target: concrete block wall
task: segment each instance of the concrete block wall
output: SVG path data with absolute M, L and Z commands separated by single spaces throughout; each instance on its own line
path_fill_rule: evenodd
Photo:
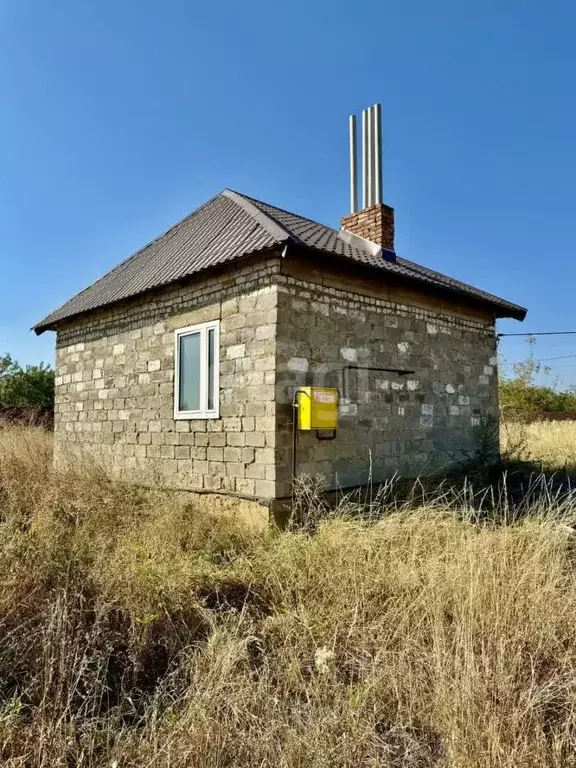
M 319 442 L 314 432 L 298 434 L 297 472 L 325 476 L 330 487 L 348 487 L 385 479 L 397 472 L 410 477 L 446 466 L 474 448 L 474 428 L 497 413 L 496 357 L 493 318 L 480 310 L 422 295 L 407 295 L 378 280 L 365 280 L 328 265 L 297 264 L 289 259 L 270 258 L 255 261 L 95 312 L 62 325 L 58 332 L 55 431 L 56 462 L 72 453 L 88 456 L 132 480 L 174 488 L 234 493 L 265 499 L 283 498 L 290 494 L 291 458 L 292 390 L 299 385 L 332 386 L 346 396 L 336 440 Z M 220 319 L 220 419 L 174 420 L 174 329 Z M 349 370 L 344 393 L 343 369 L 346 364 L 413 369 L 411 376 Z
M 409 376 L 351 369 L 347 373 L 347 401 L 343 403 L 336 440 L 319 441 L 314 433 L 298 432 L 297 472 L 311 475 L 324 474 L 329 488 L 355 486 L 388 478 L 397 473 L 413 477 L 446 467 L 473 451 L 476 444 L 475 427 L 498 415 L 495 339 L 493 319 L 481 313 L 458 312 L 458 308 L 406 303 L 405 299 L 387 290 L 373 289 L 370 296 L 355 292 L 354 279 L 331 281 L 326 285 L 292 275 L 279 276 L 278 295 L 277 376 L 278 425 L 277 450 L 279 495 L 289 492 L 291 441 L 291 394 L 295 386 L 311 385 L 337 387 L 343 395 L 343 367 L 353 365 L 414 370 Z
M 275 258 L 229 269 L 225 273 L 199 279 L 187 286 L 175 286 L 91 314 L 62 326 L 58 333 L 55 420 L 55 458 L 58 463 L 71 453 L 93 458 L 132 480 L 178 488 L 224 491 L 266 498 L 275 497 L 275 450 L 276 433 L 275 372 L 277 304 L 276 277 L 280 262 Z M 174 329 L 220 319 L 220 419 L 188 420 L 173 419 L 174 375 Z

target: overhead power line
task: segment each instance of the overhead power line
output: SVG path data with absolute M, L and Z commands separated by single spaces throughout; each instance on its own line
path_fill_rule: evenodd
M 576 358 L 576 354 L 568 354 L 570 355 L 565 355 L 561 356 L 545 358 L 540 358 L 536 361 L 538 362 L 543 362 L 559 360 L 567 359 L 572 358 Z
M 501 333 L 497 334 L 497 338 L 508 337 L 523 337 L 542 336 L 565 335 L 576 335 L 576 331 L 572 330 L 573 331 L 549 332 L 520 333 Z

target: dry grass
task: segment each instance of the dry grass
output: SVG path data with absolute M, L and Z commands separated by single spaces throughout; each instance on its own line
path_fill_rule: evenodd
M 49 438 L 39 431 L 13 429 L 0 431 L 0 761 L 11 768 L 82 766 L 178 768 L 311 768 L 576 766 L 576 598 L 574 537 L 566 527 L 576 514 L 572 500 L 516 524 L 472 523 L 457 505 L 398 512 L 372 524 L 346 519 L 345 510 L 320 524 L 315 534 L 255 529 L 210 513 L 205 500 L 191 504 L 127 487 L 94 470 L 51 471 Z
M 570 468 L 576 466 L 576 421 L 539 421 L 526 424 L 515 422 L 506 423 L 502 431 L 502 442 L 504 450 L 511 449 L 517 458 L 541 463 L 547 469 L 561 469 L 566 467 Z

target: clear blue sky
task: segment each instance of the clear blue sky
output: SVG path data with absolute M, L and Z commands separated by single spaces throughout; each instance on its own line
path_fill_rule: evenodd
M 502 321 L 500 331 L 576 329 L 573 294 L 576 281 L 574 209 L 576 200 L 576 44 L 576 4 L 571 0 L 485 0 L 476 4 L 459 0 L 289 1 L 97 0 L 4 0 L 0 4 L 0 347 L 25 363 L 53 360 L 54 334 L 37 337 L 28 330 L 37 320 L 225 186 L 337 226 L 348 205 L 347 115 L 376 101 L 384 105 L 384 199 L 396 208 L 398 253 L 529 307 L 526 323 Z M 576 353 L 576 337 L 537 342 L 537 357 Z M 523 357 L 527 345 L 523 340 L 505 342 L 504 353 L 510 360 Z M 576 358 L 553 364 L 567 381 L 576 380 Z

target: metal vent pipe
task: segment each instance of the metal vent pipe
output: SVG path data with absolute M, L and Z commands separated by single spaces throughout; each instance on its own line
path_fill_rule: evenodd
M 357 157 L 357 127 L 355 115 L 350 115 L 349 119 L 350 165 L 350 210 L 352 214 L 358 211 L 358 180 Z
M 362 184 L 363 190 L 362 205 L 363 209 L 369 207 L 368 176 L 367 168 L 368 166 L 368 114 L 366 108 L 362 113 Z
M 382 156 L 382 128 L 381 105 L 376 104 L 363 110 L 361 123 L 362 137 L 362 144 L 361 148 L 362 156 L 362 210 L 383 202 Z M 355 116 L 350 114 L 349 121 L 350 180 L 350 206 L 352 214 L 358 210 L 358 194 L 357 129 Z
M 368 121 L 368 202 L 368 207 L 371 207 L 374 203 L 374 172 L 375 168 L 374 155 L 374 115 L 373 108 L 369 107 L 367 111 Z
M 382 159 L 382 128 L 381 105 L 377 104 L 373 107 L 374 117 L 374 147 L 375 169 L 374 178 L 375 176 L 375 185 L 374 204 L 381 204 L 383 200 Z

